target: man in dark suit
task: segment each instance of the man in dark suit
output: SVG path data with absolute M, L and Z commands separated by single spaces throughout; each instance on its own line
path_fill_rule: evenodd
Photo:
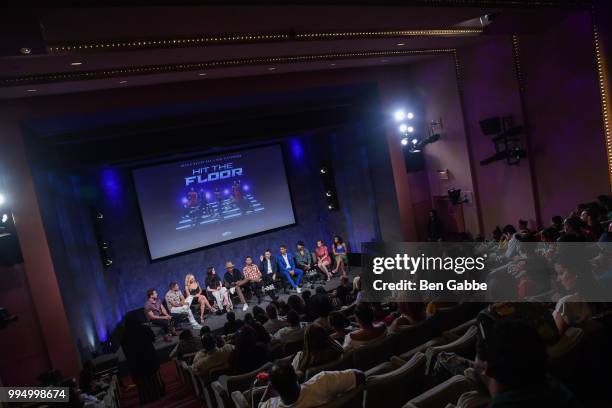
M 295 289 L 297 293 L 301 293 L 301 289 L 299 287 L 303 274 L 302 270 L 297 268 L 296 265 L 294 256 L 288 253 L 286 245 L 280 245 L 280 254 L 276 258 L 278 266 L 279 271 L 287 280 L 291 286 Z
M 270 249 L 266 249 L 263 255 L 260 256 L 260 260 L 259 269 L 262 274 L 262 278 L 264 282 L 265 286 L 263 288 L 264 291 L 274 299 L 278 297 L 275 292 L 274 282 L 280 278 L 279 273 L 278 265 L 276 259 L 273 257 Z

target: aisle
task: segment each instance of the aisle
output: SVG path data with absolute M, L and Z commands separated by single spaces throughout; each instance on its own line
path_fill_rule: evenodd
M 139 407 L 141 406 L 151 408 L 161 407 L 168 408 L 199 408 L 204 406 L 203 402 L 198 401 L 193 390 L 186 385 L 181 383 L 178 377 L 174 363 L 170 361 L 162 364 L 160 368 L 161 374 L 166 387 L 166 396 L 160 400 L 143 405 L 139 404 L 138 392 L 135 387 L 122 393 L 120 405 L 121 408 Z M 124 378 L 124 384 L 132 384 L 132 379 L 128 376 Z

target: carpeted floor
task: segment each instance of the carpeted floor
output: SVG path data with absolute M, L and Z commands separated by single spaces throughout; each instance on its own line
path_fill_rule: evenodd
M 174 363 L 170 361 L 162 364 L 160 369 L 161 375 L 164 381 L 166 389 L 166 396 L 160 400 L 143 405 L 140 405 L 137 388 L 133 387 L 122 393 L 120 404 L 121 408 L 139 407 L 156 408 L 187 408 L 204 407 L 203 403 L 197 399 L 195 393 L 188 384 L 181 383 L 178 377 Z M 128 376 L 123 379 L 124 385 L 133 384 L 132 379 Z

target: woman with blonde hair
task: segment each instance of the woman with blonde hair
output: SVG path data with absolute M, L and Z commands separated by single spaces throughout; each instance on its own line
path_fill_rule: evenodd
M 212 312 L 216 312 L 216 308 L 211 305 L 208 300 L 205 291 L 204 293 L 199 283 L 195 278 L 194 274 L 187 274 L 185 278 L 185 297 L 193 296 L 194 300 L 198 302 L 200 306 L 200 321 L 204 321 L 204 315 L 207 308 Z

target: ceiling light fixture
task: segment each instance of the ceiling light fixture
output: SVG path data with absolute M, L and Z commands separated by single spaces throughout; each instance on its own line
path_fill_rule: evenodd
M 69 64 L 72 66 L 78 66 L 82 65 L 82 62 L 73 62 Z
M 397 46 L 405 46 L 405 43 L 398 43 Z
M 197 74 L 200 76 L 205 76 L 208 74 L 204 72 Z
M 268 70 L 271 71 L 276 70 L 276 67 L 269 67 Z
M 124 84 L 128 82 L 127 80 L 123 80 L 118 82 L 120 83 L 118 84 Z
M 37 92 L 37 89 L 27 89 L 27 92 Z

